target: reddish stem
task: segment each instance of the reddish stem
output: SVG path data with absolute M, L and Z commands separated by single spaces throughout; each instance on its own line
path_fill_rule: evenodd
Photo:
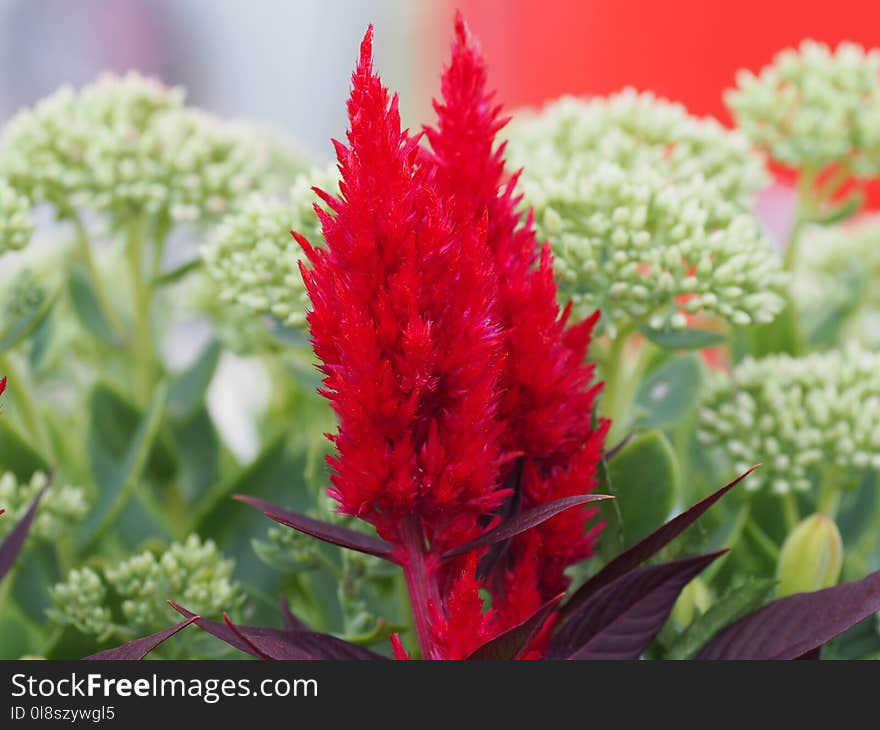
M 416 631 L 423 659 L 437 659 L 431 628 L 431 620 L 430 609 L 432 605 L 439 609 L 439 595 L 434 581 L 430 579 L 426 558 L 427 554 L 423 534 L 417 516 L 412 516 L 403 521 L 400 533 L 405 554 L 403 564 L 404 574 L 410 598 Z

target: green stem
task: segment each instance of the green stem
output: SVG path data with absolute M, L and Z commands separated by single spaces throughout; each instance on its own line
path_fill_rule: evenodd
M 784 270 L 788 272 L 793 271 L 796 265 L 799 245 L 804 228 L 811 218 L 815 207 L 813 186 L 816 178 L 816 172 L 805 168 L 799 179 L 797 189 L 797 199 L 795 219 L 784 254 L 783 265 Z
M 38 406 L 29 386 L 29 382 L 24 374 L 16 365 L 13 358 L 5 355 L 0 355 L 0 376 L 6 376 L 8 380 L 10 397 L 15 401 L 16 406 L 15 410 L 29 435 L 34 441 L 43 454 L 52 459 L 53 455 L 52 445 L 39 414 Z
M 800 523 L 800 515 L 795 495 L 790 491 L 782 496 L 782 504 L 787 530 L 789 533 Z
M 827 479 L 823 481 L 817 506 L 817 511 L 826 515 L 832 519 L 835 519 L 838 511 L 840 500 L 840 490 L 830 484 Z
M 75 238 L 79 257 L 85 266 L 99 305 L 105 318 L 111 325 L 114 330 L 120 331 L 122 326 L 116 309 L 107 293 L 91 252 L 88 233 L 78 215 L 74 214 L 70 217 L 73 222 L 76 234 Z
M 631 328 L 618 334 L 612 341 L 606 357 L 602 359 L 601 373 L 604 384 L 599 406 L 601 415 L 611 420 L 612 426 L 606 442 L 612 444 L 623 438 L 631 424 L 633 402 L 642 376 L 650 358 L 652 345 L 647 340 L 640 344 L 638 352 L 634 354 L 629 351 L 631 336 L 635 329 Z
M 761 548 L 765 555 L 771 559 L 774 563 L 778 561 L 779 553 L 779 549 L 775 542 L 750 518 L 745 525 L 745 531 L 752 539 L 757 546 Z
M 135 361 L 135 373 L 137 400 L 142 404 L 148 402 L 156 378 L 155 355 L 153 345 L 151 322 L 151 311 L 152 289 L 143 272 L 145 245 L 146 241 L 144 220 L 139 218 L 132 221 L 127 228 L 125 253 L 131 287 L 134 313 L 134 326 L 132 334 L 131 348 Z

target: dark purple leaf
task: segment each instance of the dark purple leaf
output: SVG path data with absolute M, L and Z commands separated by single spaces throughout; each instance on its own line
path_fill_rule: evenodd
M 295 512 L 289 511 L 260 499 L 244 495 L 234 495 L 235 499 L 250 505 L 261 511 L 275 521 L 329 543 L 382 558 L 397 563 L 393 556 L 391 545 L 380 538 L 370 536 L 354 530 L 320 521 Z
M 293 631 L 307 631 L 308 627 L 298 618 L 293 614 L 285 597 L 281 596 L 279 599 L 279 605 L 283 624 L 285 629 Z
M 358 646 L 329 635 L 308 631 L 293 631 L 268 627 L 242 626 L 233 624 L 227 619 L 227 624 L 200 618 L 196 618 L 195 623 L 201 628 L 234 647 L 257 658 L 281 660 L 384 660 L 385 657 Z M 181 614 L 188 617 L 193 616 L 192 612 L 173 602 L 168 602 Z
M 208 619 L 201 618 L 173 601 L 168 601 L 169 605 L 182 615 L 187 618 L 193 619 L 197 626 L 225 642 L 238 649 L 253 656 L 260 658 L 251 645 L 243 640 L 225 624 Z
M 0 546 L 0 580 L 2 580 L 11 568 L 22 549 L 35 516 L 39 504 L 48 486 L 48 484 L 35 496 L 28 510 L 24 516 L 12 530 Z
M 473 540 L 448 551 L 442 556 L 443 560 L 452 558 L 474 550 L 490 546 L 513 537 L 548 520 L 567 509 L 595 501 L 611 499 L 609 495 L 577 495 L 558 499 L 522 512 Z
M 619 660 L 638 659 L 664 625 L 682 589 L 707 566 L 726 551 L 691 557 L 667 563 L 637 568 L 616 579 L 602 588 L 574 613 L 553 638 L 548 651 L 548 659 L 614 659 Z
M 234 625 L 225 613 L 224 618 L 228 627 L 253 648 L 258 655 L 265 659 L 286 660 L 385 660 L 386 658 L 367 649 L 326 634 L 306 631 L 290 631 L 268 627 L 251 627 Z
M 502 522 L 512 518 L 521 511 L 522 491 L 521 487 L 524 464 L 523 458 L 519 458 L 507 481 L 506 488 L 510 490 L 510 495 L 496 511 L 496 515 L 501 518 Z M 479 581 L 485 581 L 492 572 L 496 564 L 503 558 L 510 546 L 512 540 L 508 539 L 495 544 L 483 555 L 478 564 L 476 576 Z
M 880 570 L 862 579 L 814 592 L 791 595 L 773 602 L 732 624 L 718 633 L 699 652 L 697 659 L 727 659 L 790 660 L 809 654 L 846 630 L 880 610 Z
M 641 564 L 658 552 L 689 527 L 725 494 L 760 465 L 755 465 L 738 477 L 711 495 L 700 501 L 662 526 L 642 540 L 618 555 L 587 581 L 578 589 L 560 610 L 560 615 L 564 620 L 575 611 L 592 595 L 604 586 Z
M 194 615 L 186 620 L 174 626 L 149 636 L 133 640 L 114 648 L 85 657 L 83 660 L 140 660 L 162 643 L 199 618 Z
M 530 644 L 541 629 L 548 618 L 565 595 L 561 594 L 555 598 L 550 600 L 530 617 L 521 623 L 509 629 L 480 647 L 466 658 L 470 660 L 508 660 L 517 659 Z

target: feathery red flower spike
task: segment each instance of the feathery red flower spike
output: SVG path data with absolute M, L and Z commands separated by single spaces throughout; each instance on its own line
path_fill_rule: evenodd
M 301 268 L 312 306 L 308 319 L 315 351 L 322 363 L 324 390 L 338 416 L 331 492 L 344 512 L 372 522 L 406 572 L 423 657 L 463 658 L 499 633 L 523 621 L 567 586 L 565 567 L 589 555 L 600 525 L 585 529 L 596 510 L 573 507 L 508 541 L 491 562 L 479 563 L 475 554 L 443 560 L 443 554 L 476 538 L 499 521 L 493 514 L 527 509 L 592 490 L 607 423 L 591 426 L 597 389 L 585 357 L 595 319 L 567 328 L 568 312 L 559 313 L 549 248 L 538 244 L 530 219 L 521 220 L 515 175 L 507 175 L 496 135 L 505 123 L 486 88 L 486 65 L 459 16 L 451 61 L 444 73 L 436 127 L 424 130 L 432 150 L 419 145 L 420 137 L 401 129 L 396 96 L 391 97 L 372 68 L 372 27 L 364 39 L 348 105 L 350 124 L 346 145 L 335 141 L 341 176 L 339 197 L 318 191 L 329 212 L 317 207 L 327 248 L 313 247 L 298 234 L 310 264 Z M 492 595 L 493 609 L 484 613 L 481 587 Z

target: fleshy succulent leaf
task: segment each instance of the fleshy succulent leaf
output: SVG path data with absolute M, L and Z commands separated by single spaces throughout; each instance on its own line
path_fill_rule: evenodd
M 796 594 L 775 601 L 732 624 L 720 632 L 705 645 L 697 655 L 697 659 L 747 660 L 787 660 L 799 658 L 812 652 L 851 627 L 880 610 L 880 570 L 862 579 L 814 592 Z
M 199 616 L 193 615 L 181 623 L 151 635 L 133 640 L 114 648 L 99 652 L 84 658 L 84 660 L 141 660 L 162 643 L 192 623 L 198 620 Z
M 505 631 L 481 646 L 468 656 L 468 660 L 506 660 L 517 659 L 530 644 L 544 625 L 565 594 L 561 594 L 546 603 L 531 616 L 519 624 Z
M 522 512 L 475 539 L 448 551 L 443 555 L 443 559 L 449 559 L 477 549 L 484 548 L 509 539 L 521 533 L 546 521 L 560 513 L 568 509 L 591 502 L 612 499 L 609 495 L 590 494 L 566 497 L 543 504 Z
M 29 531 L 35 517 L 38 506 L 48 487 L 48 483 L 34 498 L 30 506 L 24 516 L 12 530 L 0 545 L 0 580 L 2 580 L 9 571 L 20 553 L 23 547 Z
M 260 499 L 244 495 L 234 495 L 236 499 L 261 511 L 275 521 L 329 543 L 360 552 L 372 555 L 394 562 L 391 545 L 385 541 L 345 527 L 328 523 L 294 512 L 282 508 Z
M 623 575 L 653 556 L 690 526 L 725 494 L 759 466 L 755 465 L 717 491 L 695 504 L 613 559 L 579 588 L 559 611 L 564 618 L 572 614 L 591 596 L 617 578 Z
M 578 609 L 561 628 L 551 641 L 547 658 L 584 659 L 638 659 L 664 625 L 682 589 L 706 567 L 726 551 L 694 556 L 667 563 L 637 568 L 607 584 Z

